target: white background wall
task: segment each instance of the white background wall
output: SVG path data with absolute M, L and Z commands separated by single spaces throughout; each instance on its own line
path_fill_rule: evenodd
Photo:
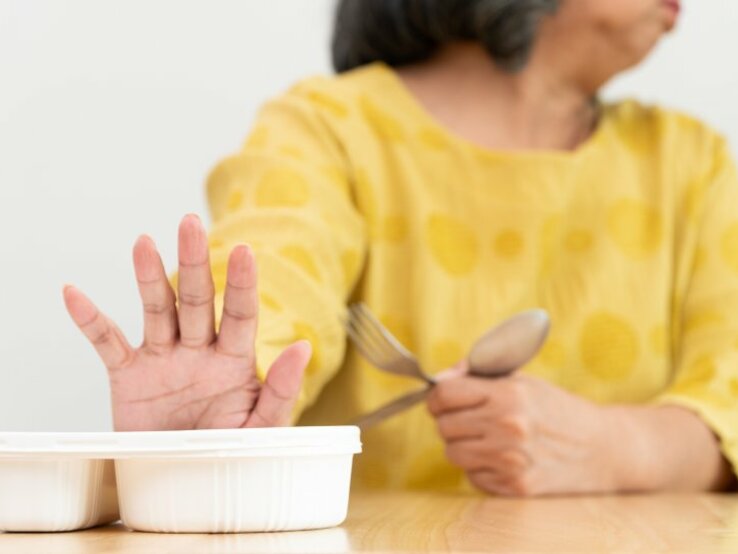
M 138 233 L 147 232 L 157 240 L 169 269 L 175 267 L 177 223 L 184 212 L 206 213 L 202 182 L 212 163 L 238 147 L 259 104 L 303 75 L 329 71 L 327 49 L 333 0 L 192 1 L 0 0 L 0 430 L 104 430 L 110 426 L 107 384 L 103 366 L 65 313 L 60 289 L 67 281 L 78 285 L 118 322 L 133 343 L 140 341 L 141 319 L 129 251 Z M 738 33 L 738 3 L 734 0 L 688 0 L 679 33 L 665 42 L 645 65 L 612 85 L 607 96 L 634 95 L 694 112 L 728 134 L 738 154 Z

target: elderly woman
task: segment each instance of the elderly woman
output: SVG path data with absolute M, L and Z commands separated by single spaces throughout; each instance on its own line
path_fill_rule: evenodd
M 426 403 L 366 432 L 355 475 L 360 485 L 460 489 L 471 484 L 492 494 L 519 495 L 676 490 L 720 490 L 730 486 L 738 456 L 738 178 L 723 138 L 691 117 L 633 101 L 605 105 L 597 93 L 613 76 L 639 63 L 676 24 L 679 0 L 342 0 L 338 7 L 332 51 L 337 76 L 307 78 L 264 106 L 242 151 L 217 165 L 207 184 L 213 225 L 208 235 L 195 215 L 185 216 L 179 230 L 179 273 L 172 288 L 152 239 L 142 236 L 134 246 L 134 262 L 144 310 L 144 344 L 135 349 L 78 289 L 64 288 L 69 313 L 96 348 L 109 371 L 115 427 L 119 430 L 214 428 L 340 423 L 381 404 L 414 385 L 374 370 L 348 347 L 340 319 L 347 302 L 363 300 L 432 373 L 447 370 Z M 508 377 L 488 381 L 468 375 L 461 364 L 474 340 L 495 322 L 528 307 L 542 307 L 552 315 L 552 333 L 540 355 Z

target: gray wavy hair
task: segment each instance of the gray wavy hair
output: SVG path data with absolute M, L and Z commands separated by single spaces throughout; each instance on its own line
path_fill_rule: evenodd
M 484 46 L 497 65 L 511 72 L 517 71 L 525 66 L 533 46 L 541 18 L 557 11 L 560 0 L 338 0 L 332 43 L 332 58 L 335 71 L 342 72 L 375 61 L 382 61 L 392 66 L 400 66 L 428 59 L 442 44 L 460 40 L 478 41 Z

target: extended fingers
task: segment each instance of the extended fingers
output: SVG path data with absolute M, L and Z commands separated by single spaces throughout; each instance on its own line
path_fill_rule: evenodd
M 92 344 L 108 370 L 116 370 L 126 366 L 133 356 L 133 349 L 115 324 L 99 311 L 97 307 L 80 291 L 72 286 L 65 286 L 63 293 L 64 299 L 67 310 L 75 323 Z
M 183 218 L 179 228 L 179 272 L 178 287 L 180 340 L 183 346 L 194 348 L 200 348 L 211 344 L 215 338 L 214 323 L 214 286 L 210 266 L 206 232 L 197 216 L 190 214 Z
M 175 296 L 167 278 L 160 256 L 152 239 L 147 236 L 140 236 L 136 243 L 133 252 L 134 265 L 138 286 L 144 309 L 144 345 L 154 351 L 170 348 L 175 344 L 178 332 L 177 312 L 175 302 Z
M 274 362 L 269 370 L 261 391 L 256 405 L 245 426 L 254 427 L 285 426 L 290 424 L 293 408 L 300 391 L 303 374 L 312 354 L 312 350 L 309 342 L 302 340 L 293 344 L 283 351 Z
M 253 253 L 246 245 L 239 245 L 232 251 L 229 260 L 222 318 L 216 346 L 219 352 L 232 356 L 248 358 L 253 358 L 258 315 L 258 297 L 256 268 Z

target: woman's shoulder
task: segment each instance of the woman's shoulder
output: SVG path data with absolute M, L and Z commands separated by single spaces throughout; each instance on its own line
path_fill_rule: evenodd
M 326 115 L 341 119 L 349 115 L 354 105 L 359 103 L 362 97 L 376 91 L 381 95 L 382 84 L 386 76 L 385 68 L 380 64 L 370 64 L 336 75 L 312 75 L 298 81 L 288 88 L 280 98 L 307 102 Z
M 734 165 L 730 147 L 723 135 L 708 124 L 693 116 L 681 111 L 629 100 L 609 105 L 607 109 L 609 114 L 609 129 L 615 129 L 615 133 L 609 133 L 608 154 L 619 153 L 622 159 L 626 158 L 641 169 L 641 175 L 646 176 L 644 183 L 650 190 L 659 191 L 659 187 L 651 188 L 654 182 L 659 182 L 676 192 L 676 197 L 683 198 L 685 203 L 679 204 L 680 209 L 692 210 L 696 191 L 706 192 L 716 181 L 715 177 L 726 171 L 731 172 Z
M 715 151 L 724 149 L 726 141 L 723 135 L 709 124 L 692 115 L 682 111 L 654 104 L 645 103 L 635 100 L 629 99 L 617 102 L 605 104 L 605 110 L 611 124 L 620 139 L 640 149 L 652 150 L 662 154 L 677 156 L 700 157 L 714 155 Z

